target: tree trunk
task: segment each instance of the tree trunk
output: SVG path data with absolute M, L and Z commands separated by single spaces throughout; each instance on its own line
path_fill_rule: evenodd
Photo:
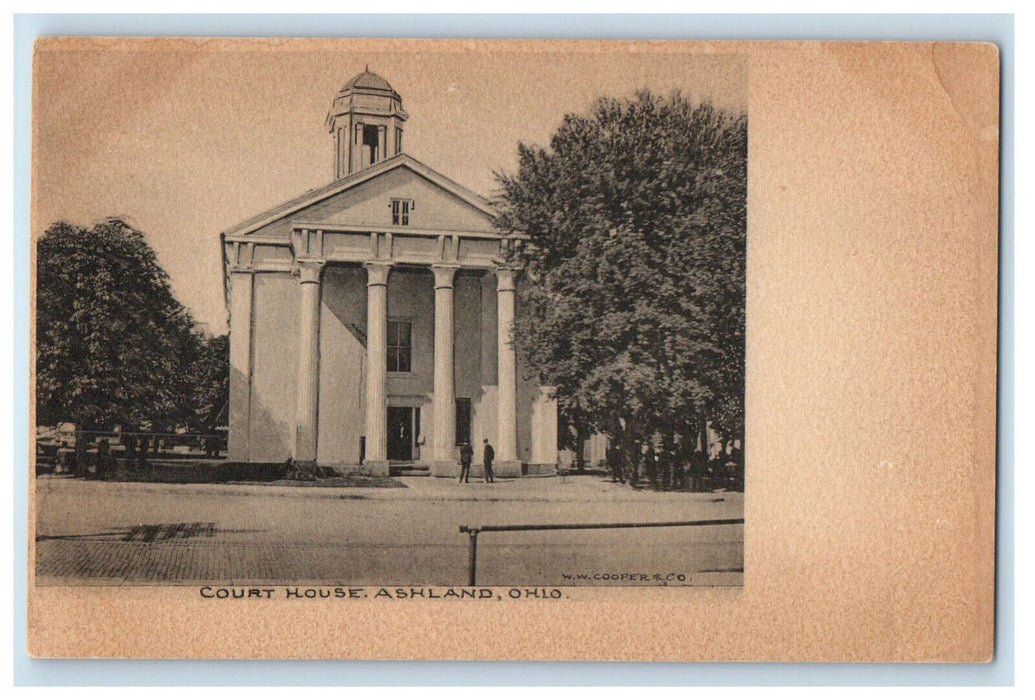
M 645 462 L 645 469 L 649 487 L 653 490 L 657 490 L 659 485 L 658 480 L 658 455 L 652 442 L 644 456 Z
M 577 420 L 574 427 L 575 431 L 575 456 L 576 472 L 580 474 L 584 473 L 585 469 L 585 463 L 584 444 L 585 440 L 584 433 Z
M 628 480 L 630 485 L 634 487 L 638 486 L 642 458 L 641 445 L 631 434 L 627 439 L 627 452 L 629 456 L 629 467 Z
M 676 473 L 678 460 L 675 453 L 677 447 L 675 439 L 675 427 L 670 425 L 663 433 L 662 458 L 662 488 L 666 490 L 670 490 L 676 487 L 677 477 Z
M 73 473 L 77 476 L 84 476 L 87 472 L 87 463 L 86 465 L 87 451 L 86 446 L 87 438 L 79 424 L 76 424 L 76 429 L 74 439 L 74 460 Z
M 688 479 L 692 479 L 693 471 L 693 456 L 696 449 L 696 415 L 691 420 L 684 423 L 680 426 L 681 432 L 681 441 L 678 453 L 680 480 L 681 488 L 686 489 L 689 485 L 692 489 L 692 482 L 688 484 Z
M 85 433 L 89 425 L 84 417 L 79 415 L 73 416 L 75 430 L 74 437 L 73 474 L 77 476 L 83 476 L 87 474 L 87 445 L 88 437 Z

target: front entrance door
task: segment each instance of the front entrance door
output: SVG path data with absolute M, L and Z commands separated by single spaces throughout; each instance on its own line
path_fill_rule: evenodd
M 413 461 L 413 407 L 387 407 L 387 423 L 388 441 L 387 448 L 389 460 L 404 461 Z

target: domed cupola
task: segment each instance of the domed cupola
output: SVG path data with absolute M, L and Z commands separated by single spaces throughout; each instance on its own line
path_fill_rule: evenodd
M 402 152 L 403 124 L 409 117 L 402 107 L 402 98 L 383 77 L 371 72 L 368 68 L 347 82 L 334 99 L 326 121 L 329 132 L 334 134 L 336 146 L 335 180 Z

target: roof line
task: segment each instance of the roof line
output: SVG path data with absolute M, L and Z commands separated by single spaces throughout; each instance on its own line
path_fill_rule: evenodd
M 490 216 L 495 214 L 490 201 L 406 153 L 399 153 L 376 164 L 348 175 L 320 188 L 312 189 L 283 203 L 262 212 L 226 229 L 223 233 L 230 235 L 238 235 L 250 232 L 266 224 L 293 213 L 308 205 L 339 193 L 397 167 L 408 166 L 417 174 L 439 184 L 459 198 Z
M 495 216 L 495 212 L 490 201 L 486 198 L 427 165 L 421 161 L 407 154 L 400 154 L 413 163 L 424 169 L 427 173 L 419 173 L 433 181 L 438 180 L 457 196 L 491 216 Z

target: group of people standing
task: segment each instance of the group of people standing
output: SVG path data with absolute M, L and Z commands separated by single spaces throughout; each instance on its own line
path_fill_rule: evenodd
M 474 449 L 469 443 L 464 442 L 461 447 L 460 452 L 461 472 L 459 481 L 462 483 L 469 483 L 470 470 L 474 455 Z M 492 468 L 492 464 L 494 459 L 494 449 L 487 438 L 483 440 L 484 447 L 483 452 L 484 477 L 486 483 L 494 483 L 494 477 Z
M 617 449 L 608 448 L 605 460 L 613 483 L 628 483 L 635 486 L 642 481 L 647 481 L 653 487 L 659 486 L 664 489 L 689 489 L 693 491 L 727 489 L 744 491 L 744 455 L 739 441 L 724 444 L 712 457 L 707 451 L 695 450 L 685 463 L 675 451 L 664 454 L 650 450 L 645 444 L 639 461 L 624 459 Z
M 150 435 L 144 434 L 126 433 L 121 440 L 125 447 L 124 456 L 128 465 L 142 469 L 146 469 L 148 465 L 148 453 L 153 457 L 158 457 L 161 447 L 159 437 L 155 435 L 149 439 Z

